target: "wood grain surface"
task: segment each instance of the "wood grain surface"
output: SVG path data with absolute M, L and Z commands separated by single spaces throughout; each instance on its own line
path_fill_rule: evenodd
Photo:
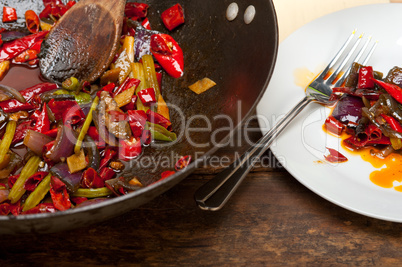
M 370 218 L 348 211 L 327 201 L 308 190 L 285 171 L 268 150 L 262 158 L 266 159 L 252 171 L 232 198 L 222 210 L 215 212 L 202 211 L 195 204 L 193 194 L 204 182 L 213 177 L 220 168 L 212 167 L 207 163 L 182 182 L 167 192 L 145 205 L 124 215 L 99 224 L 71 231 L 45 235 L 2 236 L 0 244 L 0 266 L 115 266 L 133 265 L 138 266 L 277 266 L 281 265 L 314 266 L 373 266 L 377 265 L 396 266 L 402 264 L 402 225 Z M 221 148 L 215 155 L 233 159 L 233 155 L 246 149 L 247 145 Z M 257 140 L 262 134 L 254 133 L 250 139 Z M 252 121 L 251 127 L 257 126 L 257 121 Z

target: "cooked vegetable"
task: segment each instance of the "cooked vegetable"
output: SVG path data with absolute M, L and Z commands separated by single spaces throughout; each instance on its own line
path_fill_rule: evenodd
M 0 165 L 4 160 L 6 155 L 9 149 L 15 133 L 17 122 L 13 120 L 11 120 L 7 123 L 6 130 L 6 131 L 0 144 Z
M 108 196 L 113 194 L 113 192 L 109 189 L 107 187 L 103 187 L 101 188 L 80 188 L 72 195 L 75 197 L 79 197 L 96 198 Z
M 196 94 L 200 94 L 208 90 L 214 86 L 216 85 L 216 83 L 207 77 L 200 80 L 189 86 L 189 89 L 196 93 Z
M 8 198 L 11 202 L 12 203 L 16 203 L 22 196 L 25 192 L 24 185 L 25 181 L 38 170 L 39 164 L 41 160 L 38 156 L 32 156 L 28 161 L 22 170 L 17 180 L 11 189 Z
M 34 207 L 40 203 L 49 191 L 50 190 L 51 174 L 48 174 L 28 197 L 25 201 L 23 208 L 23 211 L 26 211 Z
M 85 136 L 92 121 L 93 117 L 92 115 L 94 110 L 95 110 L 99 102 L 99 98 L 96 96 L 91 106 L 84 123 L 79 134 L 77 138 L 77 141 L 74 148 L 74 152 L 77 154 L 80 152 L 81 148 L 82 142 Z

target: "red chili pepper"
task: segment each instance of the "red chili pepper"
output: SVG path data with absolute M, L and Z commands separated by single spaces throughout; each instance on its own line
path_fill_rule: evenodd
M 142 149 L 140 140 L 141 139 L 132 137 L 128 140 L 120 140 L 120 144 L 121 146 L 119 150 L 119 157 L 121 160 L 128 161 L 132 159 L 137 158 L 141 153 Z
M 340 135 L 344 129 L 345 127 L 345 125 L 334 117 L 333 116 L 329 116 L 325 121 L 325 126 L 328 131 L 337 135 Z
M 114 83 L 110 83 L 106 85 L 101 88 L 102 89 L 97 92 L 97 96 L 100 97 L 100 93 L 103 91 L 105 91 L 112 95 L 113 93 L 113 91 L 116 85 Z
M 339 163 L 346 162 L 348 159 L 338 151 L 334 149 L 330 148 L 327 148 L 330 154 L 328 155 L 324 155 L 325 159 L 330 162 L 333 163 Z
M 58 210 L 62 211 L 71 208 L 71 204 L 68 192 L 66 186 L 59 178 L 53 176 L 51 177 L 50 190 L 50 194 L 55 208 Z
M 42 31 L 37 33 L 26 36 L 15 40 L 4 44 L 3 45 L 0 50 L 0 61 L 9 60 L 10 60 L 19 54 L 26 50 L 30 48 L 36 43 L 40 40 L 41 40 L 47 35 L 48 31 Z
M 10 204 L 10 211 L 12 215 L 16 216 L 20 214 L 21 214 L 22 210 L 21 202 L 21 198 L 19 201 L 13 204 Z
M 88 198 L 84 197 L 71 197 L 70 200 L 74 203 L 76 204 L 74 205 L 78 205 L 88 200 Z
M 19 178 L 20 174 L 16 174 L 18 175 L 9 176 L 7 181 L 9 188 L 12 188 L 18 178 Z
M 47 213 L 53 213 L 57 211 L 55 205 L 52 203 L 41 203 L 39 204 L 33 208 L 30 209 L 26 211 L 21 213 L 22 214 L 30 214 Z
M 117 153 L 117 151 L 109 147 L 104 151 L 104 155 L 101 160 L 100 163 L 99 169 L 103 169 L 103 168 L 107 167 L 108 164 L 116 157 Z
M 148 5 L 143 3 L 129 2 L 131 3 L 126 3 L 125 8 L 125 15 L 126 17 L 130 17 L 133 20 L 139 20 L 146 17 L 147 15 Z
M 175 170 L 178 171 L 188 166 L 191 161 L 191 156 L 189 155 L 187 155 L 182 157 L 176 162 L 175 166 Z
M 141 24 L 145 29 L 150 30 L 151 30 L 151 28 L 150 23 L 148 18 L 145 18 L 142 22 Z
M 3 203 L 1 204 L 0 205 L 0 215 L 3 215 L 4 216 L 9 214 L 10 212 L 10 204 L 8 203 Z
M 142 110 L 129 110 L 128 112 L 127 110 L 128 117 L 128 121 L 129 123 L 134 137 L 137 138 L 141 137 L 143 130 L 144 130 L 147 119 L 147 117 L 146 113 Z
M 141 142 L 141 144 L 145 145 L 149 145 L 151 143 L 152 139 L 152 138 L 150 130 L 144 129 L 146 130 L 143 130 L 140 140 Z
M 26 103 L 22 103 L 14 99 L 12 99 L 0 102 L 0 106 L 6 114 L 7 113 L 12 113 L 17 112 L 23 110 L 30 110 L 35 108 L 34 101 L 33 101 L 36 95 L 37 96 L 45 92 L 58 88 L 57 84 L 51 83 L 41 83 L 26 89 L 20 91 L 21 95 L 25 98 L 27 102 Z
M 184 23 L 185 22 L 183 9 L 180 4 L 177 3 L 177 4 L 171 7 L 164 11 L 161 15 L 162 20 L 167 29 L 171 31 L 175 28 Z
M 50 130 L 43 133 L 44 134 L 52 138 L 56 138 L 57 137 L 58 129 L 59 128 L 54 128 Z
M 179 78 L 183 75 L 184 63 L 183 53 L 182 50 L 178 44 L 170 35 L 166 34 L 155 34 L 151 36 L 150 49 L 152 53 L 155 58 L 167 73 L 171 76 L 175 78 Z
M 33 123 L 34 125 L 34 121 L 32 120 L 26 120 L 28 121 L 23 121 L 17 125 L 16 129 L 12 142 L 13 145 L 22 141 L 25 137 L 28 130 L 33 130 L 34 128 Z
M 161 173 L 161 180 L 164 179 L 165 179 L 170 176 L 176 173 L 175 171 L 165 171 Z
M 378 85 L 385 89 L 394 99 L 400 103 L 402 103 L 402 88 L 394 84 L 391 84 L 375 79 L 372 80 Z
M 392 130 L 402 133 L 402 127 L 398 120 L 397 121 L 394 117 L 383 114 L 381 114 L 382 118 L 388 123 Z
M 88 130 L 87 135 L 89 135 L 94 141 L 98 149 L 100 150 L 104 149 L 106 144 L 104 140 L 100 137 L 98 131 L 95 126 L 90 126 Z
M 38 115 L 35 121 L 35 124 L 34 131 L 42 133 L 44 133 L 50 130 L 50 123 L 47 110 L 46 107 L 46 103 L 44 103 L 42 110 Z
M 136 89 L 138 85 L 139 85 L 141 81 L 137 79 L 130 78 L 126 78 L 124 82 L 113 92 L 115 96 L 126 90 L 134 86 L 135 86 Z
M 40 27 L 40 23 L 38 15 L 32 10 L 27 10 L 25 13 L 25 17 L 26 25 L 28 29 L 31 33 L 35 33 L 39 32 Z
M 96 171 L 96 170 L 92 168 L 87 168 L 89 169 L 85 170 L 82 176 L 81 181 L 81 186 L 85 188 L 99 188 L 104 187 L 104 182 L 100 176 Z
M 37 54 L 38 56 L 39 51 L 33 49 L 29 49 L 27 50 L 26 50 L 17 56 L 13 59 L 13 63 L 22 63 L 27 62 L 32 60 L 37 59 Z
M 359 70 L 358 80 L 358 84 L 357 88 L 362 89 L 370 89 L 374 88 L 374 84 L 373 79 L 374 79 L 373 72 L 373 68 L 370 66 L 366 66 L 368 67 L 361 67 Z
M 41 171 L 37 172 L 27 179 L 24 185 L 24 189 L 28 191 L 34 191 L 35 189 L 38 185 L 48 174 L 49 173 L 44 171 Z
M 106 168 L 101 169 L 100 174 L 99 174 L 102 180 L 105 181 L 112 179 L 114 177 L 115 173 L 113 169 L 109 167 L 104 167 Z
M 147 115 L 147 120 L 152 123 L 158 124 L 169 130 L 171 127 L 171 122 L 163 116 L 161 114 L 154 112 L 149 109 L 146 113 Z
M 16 9 L 11 7 L 4 6 L 3 9 L 3 16 L 2 21 L 5 22 L 9 22 L 16 21 L 18 19 L 16 11 Z
M 76 101 L 70 100 L 60 101 L 56 101 L 53 99 L 48 102 L 49 109 L 50 108 L 54 115 L 56 120 L 62 120 L 64 124 L 65 123 L 75 125 L 84 120 L 85 116 L 81 108 Z
M 125 111 L 134 110 L 136 109 L 136 107 L 137 95 L 133 94 L 132 99 L 131 97 L 131 102 L 121 108 Z
M 137 95 L 141 101 L 145 106 L 149 106 L 152 104 L 156 103 L 156 99 L 155 92 L 154 88 L 145 88 L 147 89 L 140 90 L 137 94 Z
M 39 16 L 41 19 L 46 18 L 50 18 L 51 16 L 55 19 L 58 19 L 64 15 L 75 3 L 75 1 L 70 1 L 66 4 L 64 5 L 61 1 L 57 0 L 44 0 L 45 9 L 41 12 Z

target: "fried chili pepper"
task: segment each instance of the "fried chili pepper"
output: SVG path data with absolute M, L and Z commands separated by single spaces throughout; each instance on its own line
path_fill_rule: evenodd
M 109 167 L 106 167 L 102 169 L 101 170 L 99 174 L 102 180 L 105 181 L 112 179 L 114 177 L 115 173 L 113 169 Z
M 155 103 L 156 103 L 156 97 L 154 88 L 145 88 L 147 89 L 140 90 L 137 94 L 137 95 L 141 101 L 145 106 L 149 106 Z
M 154 112 L 150 110 L 149 109 L 146 113 L 147 116 L 147 120 L 152 123 L 157 124 L 158 124 L 169 130 L 171 127 L 171 122 L 163 116 L 158 113 Z
M 61 120 L 65 123 L 75 125 L 79 123 L 84 120 L 85 116 L 81 108 L 77 103 L 76 101 L 67 100 L 63 101 L 54 101 L 54 99 L 53 99 L 47 103 L 54 115 L 56 120 Z
M 50 123 L 46 106 L 46 102 L 43 106 L 41 113 L 40 111 L 33 113 L 37 115 L 33 116 L 35 117 L 35 125 L 33 130 L 37 132 L 44 133 L 50 130 Z
M 69 209 L 71 206 L 69 195 L 67 191 L 66 185 L 58 178 L 54 176 L 51 177 L 50 189 L 50 193 L 54 206 L 56 209 L 61 211 Z
M 145 127 L 147 119 L 147 117 L 146 113 L 142 110 L 129 110 L 128 112 L 127 110 L 128 117 L 128 121 L 134 137 L 137 138 L 142 136 L 142 133 Z
M 120 140 L 120 143 L 121 147 L 119 151 L 119 157 L 121 160 L 128 161 L 137 157 L 141 154 L 142 149 L 140 139 L 138 138 L 131 137 L 130 139 L 126 140 Z
M 334 116 L 329 116 L 325 121 L 325 126 L 328 131 L 337 135 L 340 135 L 345 127 L 345 125 L 338 120 L 333 117 Z
M 2 21 L 5 22 L 11 22 L 16 21 L 18 17 L 17 16 L 16 9 L 11 7 L 4 6 L 3 9 L 3 16 Z
M 126 3 L 124 12 L 126 17 L 128 17 L 132 19 L 133 20 L 139 20 L 145 18 L 147 15 L 147 11 L 149 7 L 147 4 L 142 3 L 130 2 L 131 3 Z
M 81 181 L 81 186 L 84 188 L 99 188 L 104 187 L 104 182 L 100 175 L 96 172 L 96 170 L 92 168 L 87 168 L 89 169 L 85 170 L 82 176 Z
M 22 63 L 27 62 L 32 60 L 37 59 L 37 54 L 38 56 L 39 51 L 33 49 L 29 49 L 27 50 L 26 50 L 17 56 L 13 59 L 13 63 Z
M 22 122 L 17 125 L 15 133 L 11 144 L 13 145 L 20 142 L 24 139 L 26 135 L 28 130 L 33 130 L 34 128 L 33 123 L 34 125 L 34 121 L 32 120 L 28 120 Z
M 145 131 L 144 129 L 140 138 L 141 144 L 145 145 L 149 145 L 151 143 L 152 139 L 151 131 L 147 129 L 145 129 Z
M 393 117 L 388 115 L 382 114 L 381 113 L 382 118 L 388 123 L 392 130 L 402 133 L 402 127 L 400 123 Z
M 373 80 L 376 84 L 380 86 L 388 92 L 394 99 L 400 103 L 402 103 L 402 88 L 396 85 L 387 83 L 376 79 L 373 79 Z
M 150 30 L 151 30 L 151 28 L 150 23 L 148 18 L 145 18 L 142 22 L 141 24 L 145 29 Z
M 136 109 L 136 107 L 137 95 L 133 94 L 132 98 L 131 99 L 130 103 L 129 103 L 126 105 L 121 108 L 125 111 L 134 110 Z
M 109 147 L 104 151 L 104 154 L 101 160 L 100 164 L 99 169 L 102 169 L 108 166 L 109 163 L 115 158 L 117 154 L 116 150 L 113 149 Z
M 166 34 L 155 34 L 151 36 L 150 49 L 151 53 L 167 73 L 174 78 L 178 78 L 182 76 L 184 72 L 183 70 L 184 64 L 183 54 L 182 50 L 178 44 L 170 35 Z
M 67 12 L 76 2 L 74 1 L 70 1 L 66 4 L 65 5 L 59 0 L 43 0 L 45 7 L 45 9 L 41 12 L 39 16 L 41 19 L 48 18 L 52 18 L 57 20 Z
M 3 45 L 0 50 L 0 61 L 9 60 L 13 59 L 16 56 L 26 50 L 31 48 L 34 45 L 40 40 L 41 40 L 47 35 L 48 31 L 42 31 L 37 33 L 26 36 L 15 40 L 4 44 Z
M 35 189 L 38 185 L 48 174 L 48 172 L 43 171 L 39 171 L 34 174 L 26 180 L 24 185 L 24 189 L 28 191 L 34 191 Z
M 371 66 L 366 66 L 368 67 L 361 67 L 359 70 L 358 82 L 358 86 L 356 86 L 360 89 L 370 89 L 374 88 L 374 83 L 373 81 L 374 77 L 373 72 L 374 74 L 373 69 Z
M 0 205 L 0 215 L 3 215 L 4 216 L 9 214 L 10 212 L 10 204 L 8 203 L 3 203 L 1 204 Z
M 126 78 L 124 82 L 112 93 L 115 95 L 117 95 L 134 86 L 137 87 L 141 81 L 137 79 L 127 78 Z
M 329 155 L 324 155 L 325 159 L 330 162 L 333 163 L 339 163 L 346 162 L 348 159 L 346 157 L 336 150 L 331 148 L 327 148 L 328 152 L 329 150 Z
M 175 166 L 175 170 L 178 171 L 188 166 L 191 161 L 191 156 L 189 155 L 187 155 L 182 157 L 176 162 Z
M 17 112 L 23 110 L 30 110 L 35 108 L 35 103 L 33 103 L 34 101 L 35 96 L 39 95 L 43 93 L 58 88 L 57 84 L 51 83 L 41 83 L 21 91 L 20 92 L 27 102 L 26 103 L 22 103 L 14 99 L 12 99 L 5 101 L 0 102 L 0 106 L 6 114 L 7 113 L 12 113 Z
M 105 142 L 100 136 L 96 127 L 95 126 L 91 126 L 88 128 L 87 135 L 88 135 L 93 139 L 98 149 L 100 150 L 104 148 L 106 143 Z
M 31 33 L 35 33 L 39 32 L 40 27 L 40 23 L 38 15 L 32 10 L 27 10 L 25 13 L 25 17 L 26 25 L 28 29 Z
M 171 31 L 175 28 L 184 23 L 184 14 L 183 9 L 180 4 L 179 5 L 178 3 L 164 11 L 161 15 L 161 18 L 166 28 Z
M 30 214 L 47 213 L 53 213 L 57 211 L 57 210 L 54 204 L 52 203 L 41 203 L 39 204 L 33 208 L 21 213 L 22 214 Z

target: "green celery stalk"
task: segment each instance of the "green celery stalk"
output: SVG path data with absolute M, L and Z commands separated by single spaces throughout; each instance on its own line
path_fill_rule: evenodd
M 132 70 L 133 78 L 137 79 L 141 81 L 137 88 L 136 89 L 135 94 L 138 95 L 138 92 L 144 89 L 148 88 L 148 83 L 145 77 L 143 65 L 140 63 L 138 62 L 130 64 L 132 65 Z M 142 104 L 141 100 L 137 100 L 136 103 L 136 104 L 138 110 L 142 110 L 146 112 L 146 111 L 150 108 Z
M 51 174 L 49 173 L 39 184 L 35 189 L 28 197 L 25 202 L 23 207 L 23 211 L 26 211 L 34 207 L 40 203 L 49 191 L 50 190 Z
M 145 77 L 149 85 L 149 87 L 154 88 L 155 92 L 156 100 L 158 100 L 160 93 L 159 83 L 158 82 L 155 69 L 154 61 L 151 55 L 144 55 L 142 58 L 142 62 L 144 69 Z
M 10 120 L 7 124 L 5 133 L 0 145 L 0 163 L 2 163 L 9 149 L 14 136 L 16 130 L 17 122 L 13 120 Z
M 92 121 L 93 115 L 92 115 L 94 110 L 95 110 L 99 102 L 99 98 L 100 97 L 96 96 L 93 101 L 88 114 L 82 127 L 76 142 L 74 149 L 75 154 L 79 154 L 81 149 L 82 143 L 83 140 L 89 128 Z
M 11 189 L 10 194 L 9 192 L 8 198 L 11 202 L 13 204 L 17 202 L 22 196 L 26 191 L 24 188 L 24 185 L 27 179 L 31 176 L 38 170 L 39 164 L 42 160 L 37 156 L 32 156 L 28 161 L 21 171 L 20 175 Z
M 92 198 L 103 197 L 111 195 L 113 192 L 109 189 L 107 187 L 103 187 L 101 188 L 78 188 L 77 191 L 72 194 L 72 196 L 77 197 L 83 197 Z

